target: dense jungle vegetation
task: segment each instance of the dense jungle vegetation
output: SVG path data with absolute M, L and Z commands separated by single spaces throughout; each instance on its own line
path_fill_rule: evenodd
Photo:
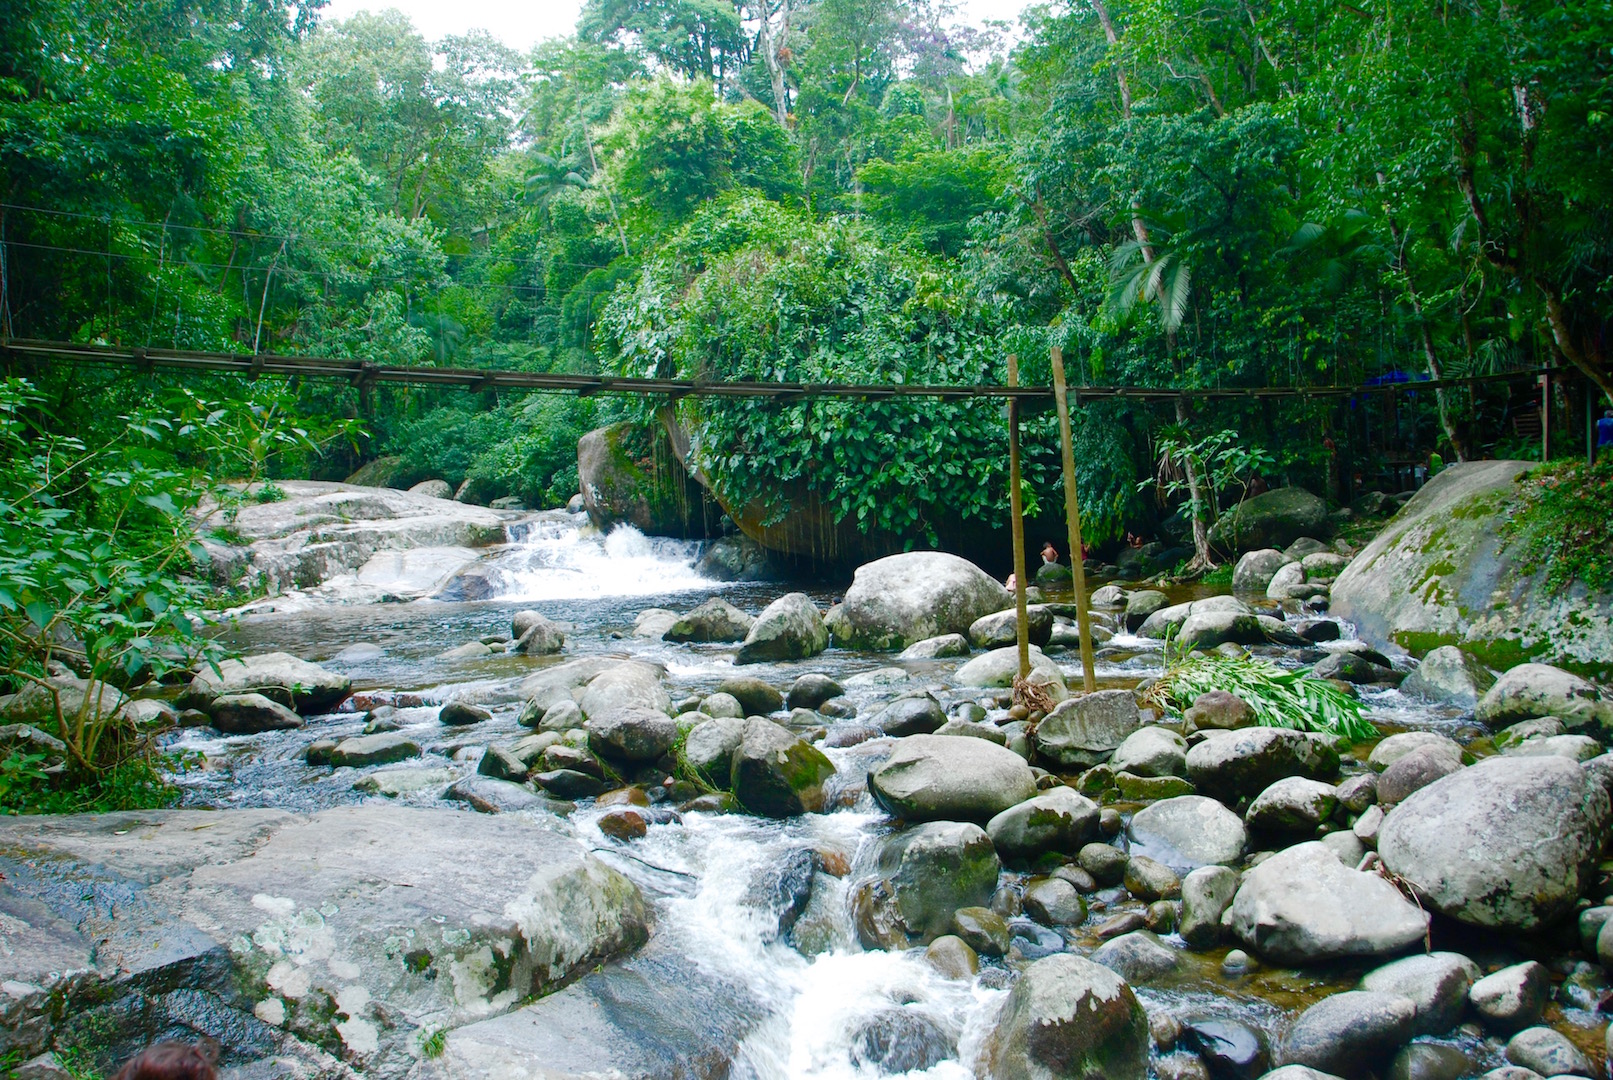
M 0 330 L 6 337 L 366 358 L 385 363 L 750 379 L 1001 383 L 1012 351 L 1032 383 L 1048 382 L 1048 349 L 1062 346 L 1075 382 L 1184 388 L 1336 385 L 1560 365 L 1574 370 L 1563 414 L 1613 393 L 1613 5 L 1606 0 L 1318 3 L 1314 0 L 1079 0 L 1028 7 L 1021 31 L 960 25 L 940 0 L 588 0 L 573 36 L 521 54 L 482 33 L 427 42 L 395 11 L 328 22 L 315 4 L 274 0 L 12 0 L 0 25 Z M 343 477 L 368 460 L 396 455 L 395 485 L 440 476 L 481 502 L 505 495 L 553 506 L 577 490 L 577 436 L 611 419 L 649 419 L 653 403 L 206 378 L 30 365 L 10 354 L 0 406 L 1 660 L 19 688 L 67 650 L 93 679 L 141 681 L 184 659 L 198 595 L 184 514 L 222 478 Z M 1156 404 L 1101 399 L 1080 409 L 1076 434 L 1087 526 L 1099 541 L 1153 528 L 1190 496 L 1202 519 L 1259 473 L 1347 500 L 1398 461 L 1537 452 L 1538 438 L 1509 423 L 1516 387 L 1408 396 L 1390 413 L 1379 398 Z M 701 469 L 740 501 L 807 489 L 857 525 L 926 541 L 940 522 L 999 524 L 1007 510 L 1005 430 L 995 406 L 906 402 L 680 405 Z M 1027 423 L 1030 505 L 1061 505 L 1052 419 Z M 121 757 L 89 730 L 71 748 L 84 770 Z

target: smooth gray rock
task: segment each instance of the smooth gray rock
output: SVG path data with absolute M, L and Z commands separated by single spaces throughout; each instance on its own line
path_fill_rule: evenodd
M 954 678 L 960 687 L 1009 688 L 1019 672 L 1017 648 L 1007 647 L 987 652 L 970 660 L 959 667 Z M 1061 669 L 1034 646 L 1030 648 L 1031 669 L 1030 679 L 1059 703 L 1069 696 Z
M 1360 983 L 1359 989 L 1405 997 L 1413 1002 L 1415 1013 L 1415 1035 L 1442 1036 L 1454 1028 L 1461 1022 L 1472 984 L 1481 975 L 1477 965 L 1463 955 L 1447 952 L 1435 952 L 1397 960 L 1366 973 Z
M 1513 1035 L 1506 1045 L 1506 1059 L 1515 1065 L 1532 1070 L 1543 1077 L 1568 1075 L 1589 1077 L 1593 1075 L 1590 1063 L 1566 1036 L 1549 1027 L 1538 1026 L 1528 1028 Z
M 1595 734 L 1613 734 L 1613 695 L 1585 679 L 1548 664 L 1530 663 L 1516 666 L 1504 672 L 1483 696 L 1475 710 L 1475 720 L 1494 729 L 1535 717 L 1557 717 L 1569 731 L 1585 730 Z
M 678 735 L 676 722 L 663 711 L 645 707 L 627 706 L 588 720 L 589 747 L 600 756 L 631 762 L 652 762 L 664 756 L 672 747 Z
M 1097 839 L 1100 810 L 1095 803 L 1066 786 L 1061 785 L 998 813 L 987 822 L 986 830 L 1000 854 L 1006 858 L 1030 859 L 1046 851 L 1076 852 L 1085 844 Z
M 982 739 L 917 734 L 898 740 L 887 760 L 869 775 L 869 791 L 886 811 L 910 821 L 955 820 L 986 822 L 998 814 L 1037 795 L 1035 776 L 1024 760 L 1010 750 Z
M 975 648 L 988 649 L 1017 645 L 1018 621 L 1017 608 L 1011 607 L 1006 610 L 990 613 L 979 618 L 969 625 L 968 638 Z M 1044 605 L 1032 604 L 1027 606 L 1027 631 L 1029 643 L 1045 647 L 1051 639 L 1054 623 L 1053 612 Z
M 909 552 L 883 558 L 859 567 L 841 605 L 836 609 L 831 629 L 838 644 L 844 647 L 881 651 L 898 651 L 924 639 L 950 634 L 965 634 L 978 618 L 1007 608 L 1014 600 L 1002 584 L 959 556 L 938 552 Z
M 1462 768 L 1461 762 L 1439 747 L 1427 746 L 1413 751 L 1395 761 L 1378 778 L 1375 789 L 1379 804 L 1387 808 L 1398 804 L 1420 789 Z
M 1124 884 L 1129 892 L 1146 902 L 1179 897 L 1181 884 L 1179 876 L 1167 866 L 1148 857 L 1133 853 L 1127 861 L 1124 879 Z
M 1555 717 L 1542 717 L 1521 721 L 1504 728 L 1491 738 L 1497 750 L 1503 751 L 1517 746 L 1533 738 L 1548 738 L 1564 734 L 1566 729 L 1561 720 Z
M 1490 758 L 1431 783 L 1410 795 L 1385 817 L 1376 845 L 1387 867 L 1414 887 L 1425 903 L 1445 915 L 1478 926 L 1532 931 L 1567 915 L 1585 884 L 1611 818 L 1608 792 L 1573 761 L 1559 757 L 1503 757 Z
M 1316 828 L 1331 816 L 1338 803 L 1336 789 L 1333 785 L 1300 777 L 1287 777 L 1274 783 L 1262 791 L 1251 803 L 1244 819 L 1250 830 L 1273 835 L 1314 835 Z
M 1323 999 L 1300 1014 L 1284 1042 L 1283 1061 L 1347 1076 L 1356 1076 L 1380 1063 L 1384 1063 L 1411 1038 L 1415 1027 L 1415 1010 L 1411 1001 L 1400 996 L 1363 991 L 1346 991 Z
M 501 747 L 490 744 L 485 747 L 477 769 L 478 774 L 500 780 L 519 782 L 524 780 L 529 771 L 529 767 L 511 752 Z
M 898 660 L 928 660 L 961 657 L 968 655 L 971 650 L 970 640 L 961 634 L 947 634 L 920 640 L 906 647 L 899 655 Z
M 1182 908 L 1178 931 L 1191 948 L 1210 948 L 1219 941 L 1223 914 L 1232 902 L 1240 882 L 1240 875 L 1228 866 L 1200 866 L 1189 872 L 1182 880 Z
M 1335 1074 L 1325 1072 L 1300 1065 L 1285 1065 L 1262 1075 L 1258 1080 L 1344 1080 Z
M 509 652 L 526 655 L 552 655 L 562 651 L 566 641 L 566 634 L 562 626 L 536 612 L 519 612 L 511 624 L 516 628 L 515 638 L 509 648 Z
M 771 714 L 782 709 L 785 703 L 783 694 L 765 680 L 748 676 L 732 676 L 719 683 L 716 692 L 730 695 L 739 703 L 746 716 Z
M 662 635 L 664 640 L 676 642 L 717 643 L 743 642 L 755 622 L 754 618 L 719 597 L 713 597 L 678 618 Z
M 1122 771 L 1145 777 L 1185 776 L 1187 747 L 1185 739 L 1170 729 L 1158 726 L 1146 726 L 1132 733 L 1116 749 L 1109 763 L 1116 772 Z
M 1457 1080 L 1471 1073 L 1474 1064 L 1471 1055 L 1456 1047 L 1437 1043 L 1414 1043 L 1401 1047 L 1390 1063 L 1384 1080 Z
M 804 659 L 822 653 L 828 647 L 829 635 L 822 616 L 810 598 L 805 593 L 789 593 L 773 601 L 758 615 L 746 635 L 735 662 L 741 664 Z
M 1550 992 L 1550 978 L 1547 969 L 1537 962 L 1529 961 L 1498 970 L 1473 982 L 1468 995 L 1469 1002 L 1485 1026 L 1504 1033 L 1518 1030 L 1534 1024 L 1541 1016 Z
M 1188 777 L 1200 791 L 1209 796 L 1230 801 L 1257 794 L 1279 780 L 1293 775 L 1315 780 L 1330 780 L 1339 774 L 1338 752 L 1325 741 L 1302 732 L 1275 728 L 1255 727 L 1234 731 L 1214 734 L 1189 750 L 1187 758 Z
M 713 718 L 733 718 L 742 719 L 753 714 L 764 714 L 773 710 L 749 710 L 732 694 L 725 692 L 716 692 L 703 699 L 700 704 L 700 713 Z
M 1418 666 L 1400 685 L 1402 693 L 1436 703 L 1443 703 L 1465 709 L 1474 709 L 1480 698 L 1494 683 L 1495 679 L 1483 665 L 1454 645 L 1444 645 L 1429 651 L 1422 659 Z
M 1581 764 L 1589 761 L 1605 753 L 1602 744 L 1590 736 L 1578 734 L 1566 734 L 1527 739 L 1502 752 L 1510 756 L 1559 756 Z
M 1077 925 L 1085 921 L 1087 913 L 1086 905 L 1079 893 L 1071 883 L 1060 878 L 1046 878 L 1026 886 L 1022 899 L 1023 912 L 1038 922 L 1050 927 Z
M 983 1067 L 996 1080 L 1063 1080 L 1068 1077 L 1102 1077 L 1106 1080 L 1144 1080 L 1148 1072 L 1150 1039 L 1146 1014 L 1125 981 L 1106 967 L 1070 954 L 1058 954 L 1033 962 L 1016 981 L 983 1050 Z
M 1093 951 L 1089 959 L 1114 971 L 1130 985 L 1140 985 L 1173 973 L 1180 967 L 1181 959 L 1175 950 L 1162 943 L 1156 935 L 1145 929 L 1114 937 Z
M 662 669 L 655 665 L 634 661 L 613 661 L 584 681 L 586 686 L 577 701 L 582 713 L 590 723 L 607 718 L 612 713 L 627 709 L 638 709 L 669 713 L 672 701 L 662 685 Z
M 213 727 L 226 734 L 252 734 L 270 731 L 295 729 L 303 726 L 303 719 L 287 707 L 259 693 L 234 693 L 219 695 L 213 699 L 208 708 Z
M 1254 726 L 1258 719 L 1247 703 L 1229 692 L 1221 690 L 1212 690 L 1200 695 L 1183 714 L 1184 732 L 1189 735 L 1201 730 L 1232 730 Z
M 1078 695 L 1060 703 L 1037 727 L 1035 735 L 1036 752 L 1047 761 L 1066 767 L 1089 767 L 1107 759 L 1141 724 L 1141 717 L 1134 694 L 1128 690 L 1116 689 Z
M 1274 574 L 1283 566 L 1296 561 L 1292 556 L 1274 548 L 1264 548 L 1246 552 L 1239 558 L 1233 573 L 1232 586 L 1235 593 L 1251 593 L 1264 594 Z
M 492 713 L 487 709 L 472 702 L 455 699 L 445 703 L 438 712 L 438 721 L 446 726 L 468 726 L 484 722 L 492 718 Z
M 548 810 L 554 805 L 549 799 L 536 794 L 521 784 L 485 775 L 472 775 L 458 780 L 444 791 L 443 799 L 453 802 L 463 802 L 479 813 L 490 814 Z
M 383 733 L 374 735 L 353 737 L 340 741 L 329 753 L 329 763 L 334 767 L 362 767 L 391 763 L 419 756 L 422 751 L 418 744 L 397 733 Z
M 1280 851 L 1246 873 L 1226 917 L 1228 928 L 1245 945 L 1274 963 L 1300 965 L 1351 957 L 1389 956 L 1424 941 L 1429 918 L 1379 875 L 1347 868 L 1320 842 L 1309 842 Z
M 1368 763 L 1371 768 L 1381 773 L 1394 763 L 1413 751 L 1431 748 L 1442 752 L 1454 759 L 1460 764 L 1463 751 L 1459 744 L 1445 736 L 1426 731 L 1411 731 L 1385 737 L 1375 746 L 1368 758 Z
M 1326 504 L 1318 497 L 1299 487 L 1282 487 L 1248 498 L 1220 516 L 1210 532 L 1210 542 L 1218 550 L 1234 554 L 1265 548 L 1282 548 L 1302 537 L 1328 534 L 1330 525 Z
M 0 959 L 0 980 L 41 988 L 33 997 L 7 997 L 7 1028 L 71 1040 L 97 1031 L 97 1049 L 113 1062 L 131 1056 L 156 1038 L 207 1033 L 221 1040 L 227 1060 L 283 1055 L 327 1062 L 325 1069 L 381 1076 L 403 1075 L 415 1064 L 420 1033 L 507 1012 L 520 1000 L 642 944 L 648 936 L 649 909 L 635 886 L 576 842 L 520 818 L 374 802 L 303 815 L 276 810 L 149 811 L 0 821 L 0 865 L 6 877 L 8 918 L 25 902 L 28 927 Z M 19 871 L 20 860 L 51 863 L 51 881 Z M 520 858 L 466 859 L 465 851 L 520 851 Z M 92 895 L 119 898 L 116 904 L 82 904 Z
M 872 717 L 869 721 L 884 734 L 897 737 L 934 733 L 948 722 L 946 714 L 936 699 L 927 692 L 898 698 Z
M 784 704 L 792 709 L 799 708 L 816 709 L 828 701 L 841 696 L 845 693 L 844 687 L 832 678 L 818 673 L 808 673 L 797 678 L 785 696 Z
M 204 666 L 176 701 L 176 708 L 204 708 L 217 696 L 258 693 L 300 713 L 317 714 L 333 707 L 349 695 L 351 679 L 283 652 L 220 661 L 217 670 Z
M 1256 616 L 1227 611 L 1211 611 L 1189 614 L 1182 624 L 1177 639 L 1182 648 L 1210 650 L 1221 644 L 1253 645 L 1267 643 L 1267 631 Z
M 1129 832 L 1134 853 L 1145 854 L 1179 872 L 1216 864 L 1230 865 L 1241 859 L 1247 845 L 1247 831 L 1241 819 L 1214 799 L 1196 795 L 1187 795 L 1156 802 L 1133 815 Z
M 747 724 L 746 720 L 735 717 L 723 717 L 705 721 L 690 729 L 684 741 L 682 762 L 717 787 L 726 787 L 731 771 L 733 755 L 742 742 Z

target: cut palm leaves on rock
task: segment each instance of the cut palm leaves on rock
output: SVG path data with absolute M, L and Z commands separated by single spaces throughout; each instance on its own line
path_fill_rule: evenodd
M 1180 711 L 1192 705 L 1196 698 L 1211 690 L 1224 690 L 1248 703 L 1261 726 L 1327 733 L 1357 742 L 1379 737 L 1376 727 L 1363 716 L 1360 704 L 1330 683 L 1256 659 L 1205 655 L 1183 657 L 1173 662 L 1148 692 L 1150 702 Z

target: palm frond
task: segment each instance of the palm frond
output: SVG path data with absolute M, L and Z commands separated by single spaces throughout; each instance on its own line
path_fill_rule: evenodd
M 1212 690 L 1225 690 L 1245 701 L 1253 711 L 1259 725 L 1330 734 L 1357 742 L 1377 738 L 1380 732 L 1363 716 L 1361 704 L 1330 683 L 1253 658 L 1236 659 L 1218 655 L 1184 656 L 1169 665 L 1164 675 L 1148 690 L 1152 701 L 1178 711 L 1187 709 L 1198 696 Z

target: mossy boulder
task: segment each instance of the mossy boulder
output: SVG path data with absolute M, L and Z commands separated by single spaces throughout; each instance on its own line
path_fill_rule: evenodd
M 1505 526 L 1516 505 L 1519 480 L 1537 464 L 1525 461 L 1482 461 L 1449 466 L 1423 487 L 1339 576 L 1331 588 L 1331 610 L 1354 625 L 1362 638 L 1380 645 L 1394 643 L 1418 654 L 1446 645 L 1457 645 L 1489 667 L 1504 670 L 1532 660 L 1602 679 L 1613 677 L 1613 592 L 1593 592 L 1582 582 L 1570 582 L 1566 588 L 1549 588 L 1546 568 L 1524 571 L 1518 545 L 1510 544 Z
M 1150 1038 L 1146 1013 L 1125 981 L 1107 967 L 1068 953 L 1042 958 L 1026 968 L 1013 989 L 986 1044 L 982 1072 L 1002 1080 L 1052 1080 L 1064 1077 L 1103 1077 L 1107 1080 L 1143 1080 L 1148 1072 Z
M 1246 500 L 1220 517 L 1209 534 L 1210 543 L 1218 550 L 1234 555 L 1261 549 L 1283 548 L 1303 536 L 1322 536 L 1330 531 L 1326 502 L 1300 487 L 1286 487 L 1273 490 Z
M 585 433 L 578 441 L 578 475 L 586 512 L 595 525 L 604 530 L 620 523 L 631 524 L 646 534 L 698 539 L 710 535 L 721 516 L 720 511 L 708 512 L 701 487 L 688 474 L 673 452 L 665 432 L 658 424 L 647 427 L 622 422 Z

